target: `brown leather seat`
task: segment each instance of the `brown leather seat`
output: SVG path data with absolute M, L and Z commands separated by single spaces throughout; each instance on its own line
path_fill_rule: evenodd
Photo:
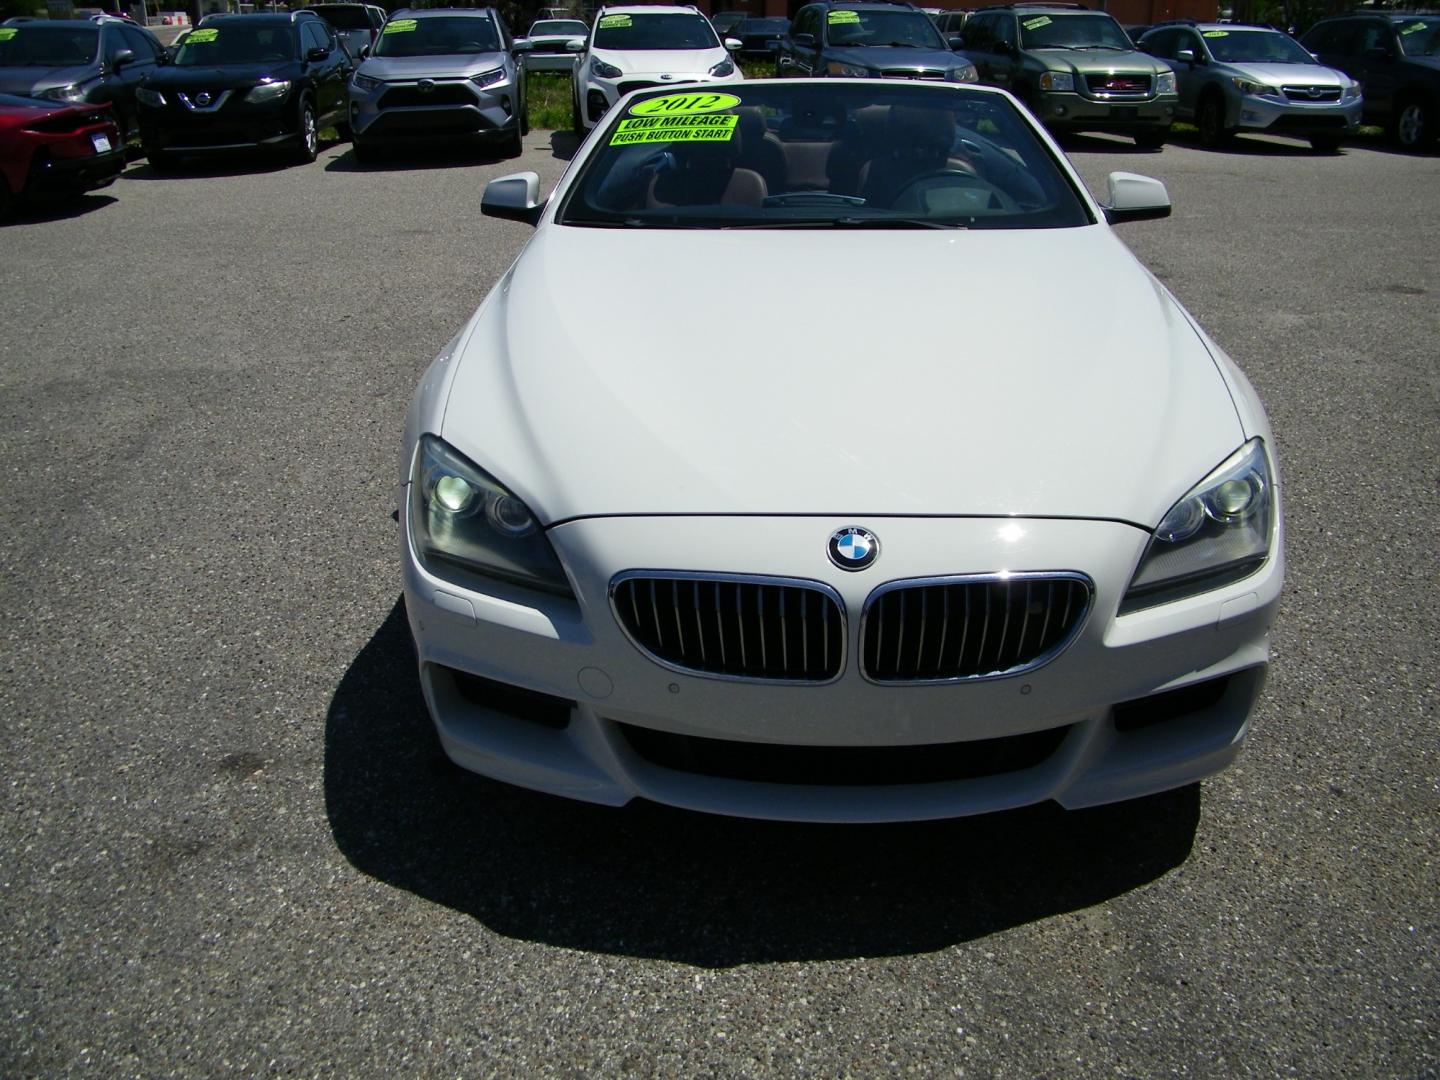
M 737 167 L 739 136 L 737 131 L 736 137 L 726 142 L 699 142 L 673 145 L 672 151 L 677 161 L 677 168 L 659 173 L 650 180 L 646 203 L 650 209 L 683 206 L 726 205 L 761 206 L 768 193 L 766 182 L 759 172 L 749 168 Z
M 951 154 L 955 136 L 954 118 L 948 111 L 936 108 L 895 105 L 890 111 L 887 121 L 883 147 L 880 153 L 860 168 L 857 188 L 870 206 L 889 207 L 898 193 L 917 177 L 940 170 L 978 172 L 965 156 Z

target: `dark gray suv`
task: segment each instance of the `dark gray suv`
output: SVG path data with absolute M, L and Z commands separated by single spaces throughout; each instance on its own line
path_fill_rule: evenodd
M 928 15 L 908 3 L 885 0 L 865 2 L 816 2 L 799 9 L 777 52 L 777 73 L 783 77 L 875 77 L 976 82 L 976 67 L 967 59 L 952 52 Z
M 1433 145 L 1440 132 L 1440 13 L 1383 12 L 1321 20 L 1304 35 L 1301 43 L 1325 65 L 1341 70 L 1362 84 L 1365 121 L 1385 126 L 1390 137 L 1405 149 L 1418 150 Z

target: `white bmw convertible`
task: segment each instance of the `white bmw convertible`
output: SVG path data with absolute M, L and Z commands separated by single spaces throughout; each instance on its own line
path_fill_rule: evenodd
M 710 812 L 791 820 L 878 821 L 956 816 L 1051 800 L 1073 809 L 1195 783 L 1235 759 L 1260 693 L 1283 572 L 1279 482 L 1268 419 L 1245 376 L 1113 233 L 1112 223 L 1169 214 L 1165 187 L 1141 176 L 1113 173 L 1102 205 L 1039 126 L 1002 90 L 873 80 L 793 80 L 632 92 L 605 116 L 548 197 L 532 173 L 492 181 L 482 209 L 537 226 L 522 254 L 423 377 L 408 416 L 401 463 L 404 592 L 426 700 L 447 754 L 463 768 L 540 791 L 617 806 L 637 797 Z

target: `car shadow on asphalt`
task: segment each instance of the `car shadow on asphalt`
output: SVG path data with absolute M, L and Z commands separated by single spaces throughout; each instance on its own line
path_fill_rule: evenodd
M 117 198 L 111 195 L 92 192 L 72 197 L 47 197 L 19 202 L 9 216 L 0 216 L 0 228 L 14 225 L 35 224 L 79 218 L 103 209 L 118 202 Z
M 560 160 L 568 161 L 572 160 L 578 150 L 582 139 L 573 132 L 565 130 L 556 130 L 551 132 L 551 152 L 553 157 Z
M 496 149 L 485 145 L 460 143 L 458 144 L 409 147 L 388 150 L 379 156 L 364 162 L 358 160 L 352 148 L 328 161 L 325 166 L 326 172 L 352 172 L 356 173 L 379 172 L 428 171 L 452 168 L 464 168 L 515 161 L 517 170 L 522 167 L 517 159 L 508 158 Z
M 1089 907 L 1153 881 L 1186 861 L 1194 841 L 1201 806 L 1198 786 L 1115 806 L 1071 812 L 1049 805 L 973 818 L 903 825 L 829 826 L 782 824 L 714 817 L 642 803 L 615 810 L 536 794 L 468 774 L 446 760 L 426 712 L 417 678 L 402 597 L 341 679 L 326 714 L 324 783 L 328 818 L 339 850 L 361 873 L 472 917 L 506 937 L 593 952 L 671 960 L 714 969 L 749 963 L 913 954 L 938 950 L 1036 920 Z

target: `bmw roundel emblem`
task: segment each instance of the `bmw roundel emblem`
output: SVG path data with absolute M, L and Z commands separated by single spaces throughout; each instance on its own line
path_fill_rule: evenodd
M 827 552 L 832 563 L 843 570 L 859 571 L 871 566 L 878 556 L 880 547 L 879 539 L 868 530 L 858 527 L 845 527 L 834 532 L 828 541 Z

